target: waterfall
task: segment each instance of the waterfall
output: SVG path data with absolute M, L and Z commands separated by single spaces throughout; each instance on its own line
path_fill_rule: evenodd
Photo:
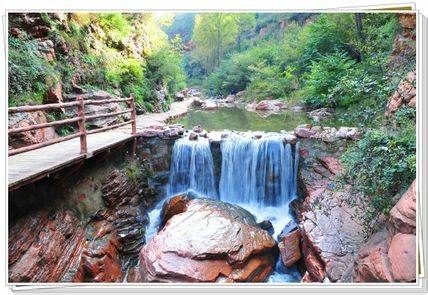
M 220 199 L 225 202 L 256 205 L 261 206 L 271 206 L 276 207 L 288 204 L 296 196 L 296 183 L 298 160 L 298 153 L 294 152 L 298 150 L 298 147 L 292 148 L 291 143 L 284 143 L 282 137 L 277 136 L 255 139 L 242 136 L 232 136 L 221 141 L 222 164 L 219 188 Z
M 197 193 L 213 198 L 217 198 L 217 190 L 215 185 L 213 157 L 211 152 L 209 140 L 206 138 L 200 138 L 197 140 L 190 140 L 187 138 L 181 138 L 176 141 L 173 148 L 173 152 L 171 161 L 170 174 L 167 190 L 167 195 L 172 196 L 189 190 L 193 190 Z
M 202 197 L 218 198 L 222 201 L 238 205 L 246 209 L 254 215 L 258 222 L 269 219 L 274 229 L 275 238 L 292 218 L 289 209 L 289 203 L 296 197 L 297 185 L 297 176 L 299 157 L 299 142 L 294 145 L 284 141 L 284 136 L 277 133 L 255 139 L 247 136 L 232 134 L 221 140 L 221 174 L 217 191 L 214 173 L 214 164 L 209 139 L 200 137 L 196 140 L 190 140 L 187 136 L 176 141 L 173 148 L 167 194 L 166 198 L 158 203 L 149 213 L 150 222 L 145 235 L 146 241 L 150 240 L 157 232 L 160 222 L 159 217 L 164 201 L 174 195 L 185 192 L 191 191 Z M 269 282 L 300 282 L 300 275 L 296 267 L 286 269 L 278 259 L 274 271 L 269 278 Z

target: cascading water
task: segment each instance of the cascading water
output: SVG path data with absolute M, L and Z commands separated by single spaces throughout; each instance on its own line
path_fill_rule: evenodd
M 260 206 L 280 206 L 288 204 L 291 199 L 295 197 L 296 191 L 295 180 L 297 157 L 293 160 L 292 148 L 290 143 L 284 143 L 281 137 L 269 137 L 256 140 L 241 136 L 233 136 L 222 141 L 221 145 L 222 159 L 221 177 L 219 186 L 220 198 L 222 201 L 234 203 L 248 203 Z
M 213 198 L 217 198 L 217 191 L 215 185 L 213 160 L 209 140 L 206 138 L 200 138 L 197 140 L 190 140 L 186 138 L 180 138 L 174 145 L 171 163 L 170 176 L 167 191 L 168 196 L 170 196 L 190 190 L 192 190 L 200 194 Z
M 232 134 L 221 140 L 222 163 L 218 192 L 215 184 L 214 167 L 210 144 L 208 138 L 200 138 L 196 140 L 189 140 L 186 136 L 176 141 L 173 150 L 167 193 L 167 198 L 187 191 L 191 191 L 202 197 L 218 198 L 222 201 L 238 205 L 246 209 L 255 215 L 258 222 L 265 220 L 270 220 L 274 228 L 274 236 L 275 238 L 292 218 L 289 209 L 289 204 L 296 196 L 296 183 L 298 163 L 298 142 L 294 145 L 284 142 L 284 136 L 279 134 L 268 135 L 258 139 L 240 135 Z M 288 282 L 300 280 L 300 275 L 295 268 L 285 268 L 279 260 L 274 272 L 269 278 L 269 282 Z M 159 224 L 159 215 L 165 200 L 163 200 L 149 213 L 150 223 L 146 233 L 146 242 L 157 232 Z
M 197 140 L 190 140 L 186 137 L 177 140 L 174 145 L 172 155 L 169 180 L 167 187 L 167 197 L 163 200 L 159 202 L 153 210 L 149 212 L 149 218 L 150 222 L 145 235 L 146 241 L 150 240 L 156 233 L 159 226 L 159 216 L 164 202 L 172 196 L 189 191 L 191 191 L 200 196 L 211 198 L 217 198 L 217 190 L 215 184 L 213 159 L 208 138 L 200 138 Z
M 289 143 L 284 143 L 283 136 L 275 135 L 257 139 L 241 136 L 232 135 L 225 139 L 221 143 L 222 162 L 219 189 L 220 200 L 241 206 L 255 215 L 259 222 L 266 220 L 270 220 L 274 228 L 274 236 L 275 238 L 292 218 L 289 208 L 289 204 L 296 196 L 297 184 L 298 157 L 299 142 L 294 147 Z M 276 282 L 298 281 L 301 277 L 295 268 L 285 268 L 279 260 L 269 281 Z

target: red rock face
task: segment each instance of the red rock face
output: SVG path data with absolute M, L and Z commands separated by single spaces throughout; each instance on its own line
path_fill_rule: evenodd
M 121 266 L 118 254 L 118 242 L 116 236 L 110 223 L 103 221 L 95 225 L 99 228 L 98 229 L 93 240 L 86 244 L 81 256 L 79 268 L 74 280 L 76 282 L 120 282 L 122 277 Z
M 390 217 L 387 226 L 382 230 L 371 237 L 363 246 L 359 251 L 354 266 L 353 276 L 355 282 L 412 282 L 416 280 L 416 214 L 416 182 L 415 180 L 406 192 L 390 212 Z
M 390 261 L 391 265 L 392 274 L 394 281 L 403 282 L 410 282 L 415 280 L 416 276 L 416 236 L 412 234 L 407 234 L 397 233 L 392 239 L 388 253 L 388 257 Z
M 337 158 L 329 156 L 326 156 L 321 159 L 321 164 L 330 171 L 333 175 L 339 174 L 343 171 L 342 166 L 340 162 Z
M 69 272 L 76 268 L 83 247 L 85 231 L 80 225 L 78 220 L 71 211 L 58 211 L 51 215 L 46 210 L 42 210 L 35 214 L 21 219 L 8 231 L 11 233 L 9 237 L 9 282 L 58 282 L 63 280 L 69 276 Z
M 172 216 L 161 231 L 140 251 L 140 265 L 141 275 L 144 281 L 151 282 L 157 281 L 164 282 L 238 282 L 242 281 L 251 282 L 264 281 L 273 269 L 276 259 L 276 243 L 270 235 L 259 227 L 251 214 L 239 207 L 213 200 L 205 199 L 188 200 L 185 212 Z
M 390 230 L 393 232 L 399 232 L 403 233 L 416 234 L 416 181 L 414 181 L 406 192 L 395 206 L 391 209 L 390 214 Z
M 349 186 L 338 186 L 335 173 L 340 174 L 341 166 L 337 156 L 329 152 L 329 157 L 313 148 L 309 143 L 305 146 L 306 150 L 305 155 L 302 159 L 304 168 L 300 172 L 300 185 L 303 189 L 301 193 L 307 196 L 297 209 L 299 225 L 302 237 L 302 247 L 303 261 L 308 272 L 304 281 L 312 282 L 328 280 L 332 282 L 350 282 L 351 276 L 344 277 L 346 271 L 352 267 L 355 255 L 365 238 L 362 223 L 363 217 L 365 213 L 363 197 L 352 192 Z M 354 204 L 350 204 L 348 200 L 353 200 Z
M 416 107 L 416 89 L 415 85 L 416 81 L 416 72 L 414 71 L 408 73 L 407 77 L 398 85 L 397 89 L 389 100 L 386 107 L 385 116 L 389 116 L 397 111 L 401 107 L 406 105 L 412 107 Z
M 388 257 L 388 234 L 385 230 L 375 234 L 359 251 L 354 270 L 354 282 L 392 282 L 392 275 L 390 269 L 390 263 Z

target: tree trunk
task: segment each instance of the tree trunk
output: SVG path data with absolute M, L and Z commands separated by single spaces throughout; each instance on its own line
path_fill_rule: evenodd
M 363 14 L 361 13 L 355 13 L 355 18 L 356 26 L 357 36 L 360 42 L 364 43 L 363 25 L 362 22 Z

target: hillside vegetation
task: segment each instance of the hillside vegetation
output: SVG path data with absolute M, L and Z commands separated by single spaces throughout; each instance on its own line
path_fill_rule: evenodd
M 138 108 L 140 112 L 160 112 L 167 109 L 175 93 L 188 86 L 202 86 L 206 95 L 225 96 L 244 91 L 244 102 L 278 99 L 289 105 L 299 104 L 310 110 L 320 108 L 331 108 L 339 125 L 360 127 L 363 131 L 363 138 L 357 143 L 348 147 L 342 158 L 346 171 L 346 181 L 353 183 L 354 188 L 372 197 L 374 210 L 387 212 L 394 202 L 394 196 L 407 187 L 415 177 L 416 169 L 415 48 L 414 20 L 392 13 L 371 13 L 367 14 L 341 13 L 312 14 L 308 13 L 183 13 L 179 14 L 83 13 L 25 13 L 9 15 L 9 102 L 9 106 L 55 102 L 65 95 L 99 89 L 120 96 L 135 94 Z M 403 98 L 403 93 L 410 94 Z
M 62 93 L 73 93 L 77 85 L 84 89 L 99 89 L 123 96 L 128 96 L 134 92 L 139 109 L 150 111 L 160 111 L 167 108 L 168 100 L 162 101 L 157 97 L 164 94 L 169 99 L 173 93 L 185 87 L 185 77 L 181 63 L 181 44 L 179 40 L 168 40 L 167 34 L 161 29 L 162 23 L 150 13 L 138 14 L 114 13 L 80 13 L 58 14 L 43 13 L 41 14 L 10 14 L 9 19 L 9 105 L 39 104 L 45 101 L 50 88 L 62 87 Z

